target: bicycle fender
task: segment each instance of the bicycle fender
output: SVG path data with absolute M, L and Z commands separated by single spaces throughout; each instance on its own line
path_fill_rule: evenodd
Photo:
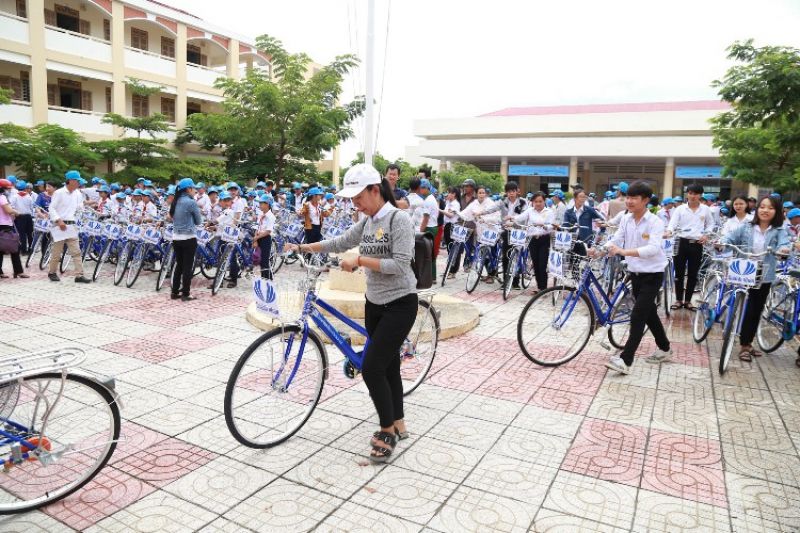
M 121 410 L 124 408 L 122 397 L 116 390 L 115 385 L 115 377 L 80 368 L 68 371 L 71 374 L 78 375 L 91 380 L 107 390 Z

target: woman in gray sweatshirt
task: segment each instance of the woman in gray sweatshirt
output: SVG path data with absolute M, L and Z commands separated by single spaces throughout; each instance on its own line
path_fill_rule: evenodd
M 380 419 L 380 430 L 373 435 L 370 457 L 374 462 L 385 462 L 391 455 L 398 440 L 408 436 L 404 421 L 402 384 L 400 370 L 400 347 L 415 321 L 418 303 L 415 277 L 411 267 L 415 232 L 408 214 L 396 207 L 393 193 L 388 182 L 370 165 L 360 164 L 349 169 L 344 178 L 344 187 L 338 196 L 351 198 L 356 208 L 366 216 L 337 238 L 312 244 L 299 245 L 299 252 L 342 253 L 358 245 L 359 255 L 353 259 L 342 261 L 341 268 L 346 271 L 354 271 L 360 267 L 366 269 L 367 282 L 365 312 L 365 324 L 370 340 L 364 358 L 362 374 Z

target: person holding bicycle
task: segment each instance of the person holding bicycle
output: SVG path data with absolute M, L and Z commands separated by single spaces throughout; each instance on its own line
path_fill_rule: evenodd
M 643 337 L 645 326 L 649 327 L 655 339 L 657 347 L 656 352 L 647 359 L 648 362 L 659 363 L 669 360 L 672 355 L 669 340 L 657 311 L 657 297 L 662 286 L 664 272 L 667 262 L 663 247 L 664 222 L 647 209 L 653 191 L 644 181 L 638 181 L 628 187 L 625 202 L 628 213 L 623 216 L 618 230 L 607 244 L 608 253 L 626 258 L 635 302 L 631 314 L 629 336 L 620 354 L 613 357 L 606 363 L 606 367 L 622 374 L 629 374 L 634 361 L 634 357 Z
M 550 246 L 550 236 L 555 215 L 553 209 L 545 207 L 545 196 L 542 191 L 534 193 L 530 201 L 532 207 L 513 217 L 516 223 L 528 227 L 528 234 L 532 236 L 529 245 L 530 258 L 532 259 L 537 286 L 537 292 L 543 290 L 547 287 L 547 269 Z M 513 287 L 518 287 L 519 280 L 515 279 Z
M 260 213 L 259 213 L 256 232 L 253 239 L 253 249 L 258 248 L 260 251 L 260 261 L 261 277 L 267 279 L 273 279 L 273 275 L 270 266 L 270 257 L 272 246 L 272 234 L 275 225 L 276 217 L 272 211 L 272 207 L 274 202 L 272 196 L 265 193 L 260 196 L 259 203 Z
M 761 285 L 748 290 L 748 297 L 740 332 L 740 348 L 739 359 L 746 362 L 751 362 L 753 357 L 758 357 L 763 354 L 753 348 L 752 343 L 772 284 L 776 277 L 777 253 L 783 252 L 788 253 L 789 239 L 783 224 L 784 216 L 779 199 L 767 195 L 759 201 L 755 215 L 750 223 L 743 224 L 721 239 L 721 243 L 735 245 L 749 250 L 753 253 L 762 253 L 769 249 L 773 251 L 765 256 L 762 263 Z
M 527 203 L 523 199 L 519 197 L 519 185 L 512 181 L 505 184 L 505 189 L 506 197 L 496 201 L 491 205 L 482 211 L 487 214 L 499 211 L 501 215 L 501 220 L 508 220 L 523 213 L 527 208 Z M 502 252 L 501 257 L 504 274 L 509 271 L 508 264 L 508 255 L 511 248 L 509 244 L 508 230 L 504 229 L 501 234 L 502 244 Z M 512 282 L 512 288 L 516 289 L 520 288 L 518 275 Z
M 342 253 L 358 245 L 359 255 L 341 262 L 341 270 L 354 271 L 360 267 L 366 269 L 367 281 L 365 312 L 365 325 L 370 341 L 366 349 L 362 371 L 363 377 L 380 419 L 380 430 L 373 435 L 370 457 L 373 462 L 386 462 L 393 452 L 398 440 L 408 436 L 404 419 L 403 392 L 400 369 L 400 349 L 416 318 L 418 303 L 415 277 L 411 267 L 415 233 L 409 215 L 396 207 L 395 198 L 390 185 L 371 165 L 357 164 L 349 169 L 344 178 L 344 188 L 338 194 L 343 197 L 352 199 L 357 210 L 366 215 L 339 237 L 311 244 L 290 245 L 289 248 L 304 253 Z
M 171 299 L 175 300 L 179 298 L 183 301 L 191 301 L 197 298 L 190 295 L 191 281 L 193 273 L 195 255 L 197 247 L 196 226 L 202 223 L 202 217 L 198 205 L 194 199 L 196 188 L 192 178 L 183 178 L 177 183 L 174 202 L 170 205 L 169 215 L 173 222 L 173 246 L 176 262 L 172 278 Z

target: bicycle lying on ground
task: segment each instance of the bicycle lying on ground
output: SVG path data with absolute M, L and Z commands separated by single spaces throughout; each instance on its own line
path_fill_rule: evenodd
M 224 400 L 224 410 L 227 426 L 237 441 L 252 448 L 268 448 L 284 442 L 298 431 L 310 417 L 320 400 L 324 384 L 335 361 L 330 360 L 320 335 L 325 336 L 344 356 L 341 362 L 345 377 L 353 379 L 361 372 L 365 349 L 355 351 L 347 334 L 339 331 L 325 314 L 329 315 L 370 342 L 365 328 L 322 299 L 317 293 L 318 278 L 326 268 L 306 264 L 304 258 L 297 254 L 307 273 L 298 286 L 264 284 L 268 293 L 257 296 L 262 300 L 281 303 L 283 317 L 288 318 L 292 311 L 299 312 L 299 318 L 283 321 L 273 329 L 263 334 L 246 349 L 235 365 L 228 380 Z M 417 317 L 399 352 L 404 395 L 412 393 L 426 377 L 435 357 L 440 329 L 438 312 L 432 306 L 433 291 L 419 292 Z M 318 328 L 319 333 L 311 329 L 310 322 Z
M 0 515 L 26 512 L 64 498 L 84 486 L 106 465 L 114 451 L 120 435 L 120 414 L 119 401 L 112 384 L 69 370 L 85 360 L 84 351 L 72 348 L 0 357 L 0 461 L 3 467 L 0 495 Z

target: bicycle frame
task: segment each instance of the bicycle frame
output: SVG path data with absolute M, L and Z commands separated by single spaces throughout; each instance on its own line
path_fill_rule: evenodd
M 628 292 L 626 284 L 622 283 L 617 287 L 611 300 L 606 294 L 599 282 L 590 268 L 585 268 L 583 272 L 581 282 L 565 301 L 559 314 L 554 320 L 556 326 L 560 329 L 569 318 L 577 303 L 584 292 L 588 295 L 593 311 L 596 316 L 600 326 L 606 326 L 630 322 L 629 316 L 622 320 L 611 320 L 611 315 L 616 304 L 622 296 Z M 603 302 L 599 301 L 596 294 L 601 294 Z

